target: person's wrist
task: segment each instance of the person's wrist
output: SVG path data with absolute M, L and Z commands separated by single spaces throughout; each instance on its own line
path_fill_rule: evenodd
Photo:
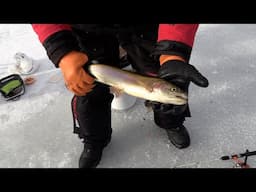
M 175 55 L 161 55 L 159 59 L 160 65 L 162 65 L 167 62 L 172 60 L 176 60 L 184 62 L 186 62 L 185 59 L 184 60 L 181 56 Z

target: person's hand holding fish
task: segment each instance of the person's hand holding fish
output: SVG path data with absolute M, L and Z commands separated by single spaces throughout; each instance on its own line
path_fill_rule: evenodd
M 189 83 L 192 82 L 197 85 L 201 87 L 207 87 L 209 84 L 207 79 L 192 65 L 186 62 L 182 57 L 174 55 L 161 55 L 160 58 L 160 64 L 161 66 L 159 71 L 158 74 L 159 77 L 169 81 L 184 89 L 186 92 Z
M 89 75 L 83 68 L 83 66 L 87 64 L 88 60 L 88 59 L 87 55 L 81 52 L 76 51 L 72 51 L 64 56 L 60 61 L 59 66 L 60 67 L 63 74 L 66 86 L 66 87 L 76 95 L 80 96 L 84 96 L 85 95 L 92 90 L 95 85 L 93 84 L 94 82 L 94 78 Z
M 188 94 L 188 91 L 190 82 L 192 82 L 198 86 L 203 87 L 208 87 L 209 83 L 206 77 L 203 76 L 194 66 L 190 64 L 183 58 L 179 56 L 175 55 L 161 55 L 160 58 L 160 69 L 157 76 L 168 81 L 174 84 L 180 88 Z M 188 103 L 187 103 L 183 105 L 167 104 L 159 103 L 154 103 L 153 107 L 156 110 L 164 111 L 166 114 L 171 113 L 174 115 L 178 115 L 181 114 L 186 111 L 188 107 Z

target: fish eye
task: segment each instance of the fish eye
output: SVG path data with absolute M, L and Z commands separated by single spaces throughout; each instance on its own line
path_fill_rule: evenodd
M 176 88 L 170 88 L 171 93 L 172 92 L 175 92 L 176 90 Z

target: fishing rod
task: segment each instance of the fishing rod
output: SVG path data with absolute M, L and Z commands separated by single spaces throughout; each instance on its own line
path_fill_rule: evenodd
M 221 159 L 222 160 L 230 160 L 230 159 L 234 161 L 235 163 L 235 167 L 238 168 L 250 168 L 250 167 L 247 163 L 248 157 L 251 156 L 256 155 L 256 151 L 251 151 L 251 152 L 247 149 L 245 153 L 235 154 L 226 156 L 222 156 Z M 244 160 L 242 161 L 238 158 L 244 158 Z

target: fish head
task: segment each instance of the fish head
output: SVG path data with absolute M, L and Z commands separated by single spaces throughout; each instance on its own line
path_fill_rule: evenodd
M 188 94 L 180 88 L 177 86 L 173 84 L 163 80 L 153 83 L 153 88 L 154 92 L 157 92 L 158 97 L 161 101 L 163 103 L 168 104 L 183 105 L 187 103 L 188 101 Z

